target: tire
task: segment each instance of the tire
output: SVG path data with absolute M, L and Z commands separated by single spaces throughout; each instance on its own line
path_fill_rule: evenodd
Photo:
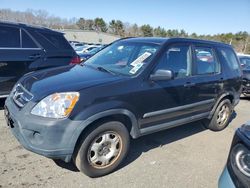
M 209 120 L 205 122 L 205 127 L 213 131 L 220 131 L 226 128 L 228 125 L 229 124 L 233 109 L 232 105 L 230 101 L 231 100 L 226 99 L 222 101 L 221 101 L 217 107 L 214 113 L 212 118 Z
M 122 162 L 126 156 L 128 152 L 130 141 L 130 137 L 127 129 L 123 123 L 116 121 L 111 121 L 101 124 L 93 129 L 86 132 L 85 136 L 84 136 L 79 144 L 78 149 L 74 158 L 74 162 L 78 169 L 86 175 L 90 177 L 98 177 L 106 175 L 114 171 Z

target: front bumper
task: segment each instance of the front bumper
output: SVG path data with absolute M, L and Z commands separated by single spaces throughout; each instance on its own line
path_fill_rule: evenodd
M 16 106 L 11 98 L 12 97 L 8 97 L 5 103 L 5 107 L 8 109 L 5 114 L 7 122 L 13 134 L 24 148 L 35 153 L 42 155 L 49 158 L 58 159 L 63 159 L 66 163 L 70 161 L 73 153 L 76 142 L 76 138 L 74 137 L 78 127 L 81 123 L 81 122 L 68 119 L 63 119 L 59 120 L 47 118 L 40 117 L 30 114 L 30 111 L 35 104 L 30 102 L 25 106 L 21 109 Z
M 225 167 L 219 179 L 218 188 L 235 188 L 235 186 L 232 180 L 227 168 Z

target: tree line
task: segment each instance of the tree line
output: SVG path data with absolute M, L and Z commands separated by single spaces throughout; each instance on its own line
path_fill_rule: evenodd
M 233 46 L 237 52 L 250 54 L 250 34 L 245 31 L 240 31 L 236 33 L 225 33 L 210 35 L 200 35 L 196 33 L 188 33 L 183 29 L 180 30 L 176 29 L 166 29 L 160 26 L 156 27 L 155 28 L 148 24 L 141 25 L 133 24 L 114 19 L 107 23 L 103 18 L 98 17 L 94 19 L 78 18 L 65 19 L 58 17 L 50 15 L 47 11 L 43 10 L 35 10 L 29 9 L 25 12 L 19 11 L 15 11 L 8 9 L 0 9 L 0 20 L 19 22 L 28 23 L 28 24 L 39 25 L 53 29 L 69 29 L 92 30 L 98 32 L 103 32 L 121 36 L 122 37 L 127 37 L 142 36 L 149 37 L 153 36 L 160 37 L 187 37 L 192 38 L 212 40 L 219 41 L 233 45 Z

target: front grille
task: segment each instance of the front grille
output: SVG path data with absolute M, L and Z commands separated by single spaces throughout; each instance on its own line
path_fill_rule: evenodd
M 25 89 L 21 84 L 17 84 L 14 88 L 12 94 L 13 101 L 14 101 L 17 106 L 21 108 L 25 106 L 31 99 L 32 101 L 33 96 L 30 92 Z

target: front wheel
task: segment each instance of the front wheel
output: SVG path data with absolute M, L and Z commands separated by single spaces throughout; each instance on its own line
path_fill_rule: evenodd
M 75 164 L 79 170 L 88 176 L 93 177 L 97 177 L 105 175 L 110 173 L 116 169 L 120 164 L 126 156 L 127 152 L 128 152 L 130 139 L 128 131 L 124 124 L 120 122 L 116 121 L 111 121 L 102 124 L 91 130 L 87 132 L 81 142 L 75 158 Z
M 232 105 L 230 101 L 231 100 L 226 99 L 222 101 L 221 101 L 217 108 L 216 109 L 211 120 L 206 121 L 205 124 L 208 129 L 215 131 L 220 131 L 227 127 L 230 121 L 231 116 L 233 108 L 232 109 Z

